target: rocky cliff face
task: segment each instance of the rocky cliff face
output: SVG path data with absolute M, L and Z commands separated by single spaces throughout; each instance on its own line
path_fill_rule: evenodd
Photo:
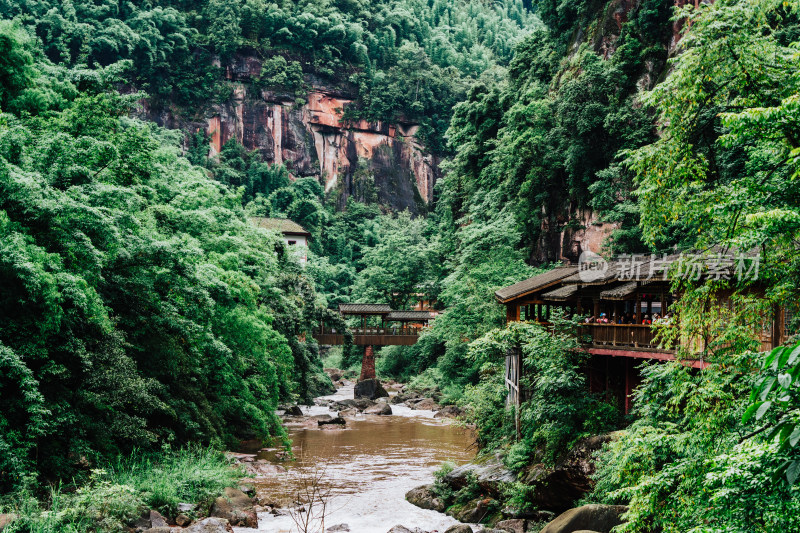
M 205 129 L 211 140 L 210 154 L 215 155 L 230 139 L 237 139 L 247 150 L 256 150 L 264 161 L 285 165 L 293 177 L 315 176 L 341 207 L 351 195 L 361 200 L 370 198 L 396 210 L 408 209 L 415 213 L 423 212 L 433 198 L 433 187 L 440 173 L 438 158 L 428 152 L 416 137 L 418 126 L 410 123 L 389 124 L 380 122 L 344 121 L 341 111 L 354 100 L 345 90 L 314 84 L 301 105 L 291 96 L 258 88 L 253 81 L 261 73 L 261 61 L 253 57 L 241 57 L 227 71 L 227 77 L 234 86 L 233 96 L 227 102 L 210 109 L 206 123 L 181 123 L 169 114 L 148 117 L 163 125 L 191 130 Z

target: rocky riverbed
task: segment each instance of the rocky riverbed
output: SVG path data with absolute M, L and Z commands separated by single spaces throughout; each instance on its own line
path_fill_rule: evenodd
M 430 531 L 443 532 L 461 523 L 451 517 L 433 510 L 420 508 L 406 501 L 405 494 L 416 486 L 432 481 L 434 471 L 447 461 L 460 465 L 474 459 L 473 436 L 471 430 L 453 422 L 450 418 L 459 414 L 454 408 L 441 408 L 433 398 L 410 392 L 402 384 L 384 383 L 388 396 L 374 400 L 354 398 L 354 382 L 338 379 L 338 391 L 333 395 L 317 398 L 313 406 L 283 406 L 282 416 L 293 443 L 294 461 L 279 449 L 255 449 L 231 455 L 247 469 L 251 477 L 243 481 L 256 489 L 258 528 L 234 527 L 237 533 L 260 531 L 276 532 L 321 531 L 324 513 L 324 530 L 366 533 L 385 533 L 399 524 L 413 532 Z M 308 495 L 315 491 L 322 497 L 310 506 Z

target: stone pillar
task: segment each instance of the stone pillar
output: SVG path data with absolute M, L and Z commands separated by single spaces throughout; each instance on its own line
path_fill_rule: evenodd
M 376 378 L 374 354 L 373 347 L 367 344 L 362 361 L 362 366 L 359 381 L 367 380 Z

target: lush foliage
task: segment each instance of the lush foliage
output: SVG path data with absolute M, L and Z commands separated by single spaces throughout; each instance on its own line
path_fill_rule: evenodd
M 489 4 L 474 0 L 447 1 L 397 0 L 390 2 L 376 1 L 288 0 L 270 3 L 263 0 L 171 0 L 142 3 L 83 0 L 69 1 L 0 1 L 0 16 L 17 17 L 44 43 L 44 53 L 55 63 L 92 69 L 126 61 L 125 79 L 149 94 L 155 108 L 176 104 L 188 114 L 231 95 L 222 79 L 222 70 L 234 65 L 239 56 L 249 54 L 265 58 L 261 73 L 252 81 L 260 86 L 303 97 L 306 89 L 305 73 L 335 85 L 345 85 L 358 96 L 358 103 L 347 110 L 347 117 L 375 120 L 404 118 L 418 121 L 431 148 L 442 150 L 441 135 L 448 126 L 452 106 L 457 103 L 468 83 L 499 64 L 506 64 L 522 36 L 538 22 L 520 0 L 506 0 Z
M 67 486 L 51 488 L 45 503 L 38 500 L 36 486 L 32 484 L 23 486 L 18 492 L 2 501 L 0 507 L 3 511 L 15 513 L 19 518 L 6 527 L 6 531 L 31 533 L 96 531 L 110 533 L 120 531 L 140 516 L 144 509 L 156 509 L 168 516 L 175 516 L 179 502 L 197 502 L 198 506 L 192 515 L 207 513 L 213 501 L 227 486 L 234 486 L 243 473 L 233 467 L 223 453 L 196 448 L 190 448 L 174 452 L 166 449 L 158 453 L 143 454 L 137 451 L 127 457 L 118 457 L 92 472 L 88 482 L 75 490 Z
M 505 328 L 493 330 L 469 345 L 470 356 L 481 364 L 483 380 L 476 386 L 467 386 L 463 402 L 472 412 L 476 422 L 479 442 L 486 448 L 509 447 L 505 462 L 516 472 L 533 462 L 555 463 L 579 438 L 601 433 L 615 428 L 619 421 L 619 411 L 599 397 L 588 394 L 585 375 L 580 371 L 580 365 L 586 355 L 579 347 L 573 324 L 569 321 L 554 317 L 556 331 L 548 331 L 539 325 L 531 323 L 514 323 Z M 520 349 L 524 369 L 520 385 L 527 397 L 520 407 L 520 433 L 518 437 L 505 406 L 506 391 L 503 381 L 503 363 L 508 349 Z
M 598 463 L 597 485 L 592 498 L 605 503 L 629 503 L 628 522 L 620 531 L 643 532 L 657 529 L 664 531 L 793 531 L 798 529 L 797 512 L 800 502 L 800 489 L 774 473 L 788 457 L 777 444 L 763 433 L 751 436 L 758 428 L 750 422 L 742 421 L 758 357 L 752 353 L 729 358 L 726 365 L 714 365 L 700 372 L 675 363 L 648 365 L 644 370 L 645 380 L 636 393 L 637 420 L 601 453 Z
M 4 99 L 18 113 L 0 115 L 0 339 L 0 490 L 19 485 L 30 470 L 51 478 L 81 470 L 106 455 L 174 442 L 231 443 L 242 437 L 266 438 L 284 435 L 274 411 L 279 398 L 311 397 L 322 386 L 315 346 L 299 340 L 315 316 L 313 287 L 300 268 L 287 254 L 278 236 L 250 226 L 241 205 L 241 196 L 210 178 L 180 155 L 180 134 L 126 118 L 133 100 L 108 89 L 108 71 L 69 70 L 52 65 L 16 25 L 0 24 L 0 41 L 11 47 L 10 57 L 23 58 L 23 65 L 6 64 L 0 78 Z

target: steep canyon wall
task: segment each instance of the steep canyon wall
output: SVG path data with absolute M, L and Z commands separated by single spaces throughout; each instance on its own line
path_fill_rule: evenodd
M 346 91 L 314 82 L 306 96 L 298 101 L 293 96 L 259 88 L 256 81 L 261 72 L 261 61 L 254 57 L 239 57 L 225 73 L 234 87 L 232 98 L 206 111 L 206 122 L 182 122 L 166 112 L 149 118 L 164 126 L 192 131 L 205 130 L 210 138 L 210 155 L 216 155 L 228 140 L 235 139 L 250 151 L 256 151 L 265 162 L 285 165 L 293 178 L 313 176 L 318 179 L 332 199 L 342 207 L 350 195 L 360 199 L 369 196 L 383 205 L 396 210 L 408 209 L 415 213 L 425 212 L 433 197 L 433 187 L 440 174 L 438 157 L 429 153 L 416 136 L 418 126 L 411 123 L 390 124 L 381 122 L 345 121 L 342 117 L 343 109 L 355 99 Z

